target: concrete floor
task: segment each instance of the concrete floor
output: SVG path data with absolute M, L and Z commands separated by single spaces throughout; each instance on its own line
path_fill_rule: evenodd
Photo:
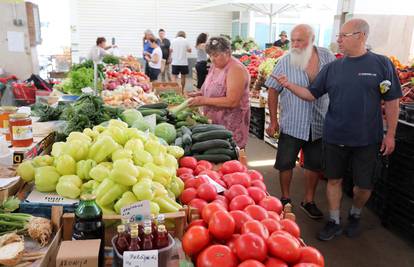
M 384 228 L 376 215 L 366 208 L 363 211 L 363 232 L 361 236 L 355 239 L 350 239 L 345 236 L 341 236 L 327 242 L 323 242 L 316 239 L 316 233 L 323 227 L 325 220 L 315 221 L 306 216 L 299 206 L 304 193 L 304 180 L 303 171 L 300 167 L 296 167 L 294 171 L 294 177 L 291 187 L 291 195 L 297 220 L 302 232 L 302 236 L 305 242 L 309 245 L 318 248 L 325 255 L 326 266 L 345 267 L 414 267 L 414 246 L 393 233 Z M 257 166 L 257 167 L 250 166 L 250 168 L 259 170 L 264 176 L 269 194 L 280 197 L 280 189 L 278 173 L 273 167 L 276 151 L 273 147 L 254 137 L 251 137 L 246 150 L 249 164 Z M 327 201 L 325 195 L 326 181 L 321 181 L 316 194 L 315 201 L 322 211 L 327 215 Z M 350 197 L 344 196 L 341 216 L 342 222 L 346 222 L 347 212 L 352 204 Z

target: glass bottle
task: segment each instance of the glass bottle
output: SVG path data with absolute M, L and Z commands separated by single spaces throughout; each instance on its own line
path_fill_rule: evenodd
M 33 135 L 32 120 L 28 114 L 21 113 L 9 114 L 9 130 L 11 141 L 12 147 L 29 147 L 33 142 Z
M 168 246 L 169 244 L 168 233 L 166 229 L 165 225 L 160 224 L 157 228 L 157 240 L 156 245 L 157 249 L 160 249 Z
M 153 248 L 153 240 L 151 232 L 151 227 L 145 227 L 144 230 L 144 238 L 142 242 L 142 249 L 145 250 L 152 250 Z
M 130 244 L 128 248 L 128 251 L 139 251 L 140 249 L 140 244 L 139 246 L 140 241 L 138 235 L 138 230 L 131 230 L 131 240 Z
M 117 233 L 118 231 L 116 242 L 116 247 L 119 253 L 122 255 L 124 251 L 127 251 L 129 246 L 129 243 L 127 239 L 127 234 L 125 230 L 125 226 L 123 225 L 118 225 L 117 228 Z

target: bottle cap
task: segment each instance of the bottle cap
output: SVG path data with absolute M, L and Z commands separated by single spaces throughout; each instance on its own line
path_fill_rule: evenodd
M 131 230 L 131 238 L 135 238 L 138 237 L 138 230 Z
M 129 226 L 132 231 L 133 229 L 136 230 L 138 229 L 138 224 L 136 223 L 131 223 Z
M 86 201 L 91 200 L 95 200 L 96 198 L 97 197 L 93 194 L 84 194 L 82 195 L 81 195 L 80 199 Z
M 147 234 L 151 234 L 151 227 L 145 227 L 144 229 L 144 233 Z
M 125 225 L 121 225 L 123 224 L 117 226 L 117 231 L 118 233 L 125 232 Z
M 158 230 L 159 232 L 163 232 L 167 230 L 166 229 L 165 225 L 158 225 Z

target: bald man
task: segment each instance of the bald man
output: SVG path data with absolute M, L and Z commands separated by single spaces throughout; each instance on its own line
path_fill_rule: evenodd
M 322 143 L 321 139 L 322 135 L 323 122 L 329 101 L 327 95 L 312 103 L 302 100 L 286 89 L 271 76 L 265 83 L 270 88 L 268 100 L 271 121 L 267 131 L 268 136 L 272 136 L 280 130 L 275 166 L 279 172 L 282 195 L 281 200 L 283 205 L 291 203 L 290 194 L 290 186 L 292 178 L 292 171 L 296 164 L 297 157 L 301 148 L 304 152 L 305 194 L 300 207 L 311 218 L 318 219 L 323 217 L 323 213 L 319 210 L 314 201 L 314 197 L 319 178 L 319 172 L 321 171 Z M 314 30 L 308 25 L 302 24 L 294 27 L 291 33 L 291 45 L 289 53 L 278 62 L 273 71 L 273 76 L 285 74 L 296 83 L 306 87 L 313 81 L 323 66 L 336 59 L 327 49 L 314 46 Z M 278 104 L 280 105 L 281 113 L 278 120 Z
M 329 109 L 326 115 L 323 134 L 325 175 L 328 179 L 327 191 L 330 219 L 319 235 L 320 240 L 330 240 L 343 232 L 340 222 L 340 205 L 342 194 L 342 180 L 349 162 L 352 168 L 354 183 L 354 191 L 353 206 L 349 212 L 348 223 L 345 228 L 345 234 L 349 237 L 355 237 L 359 235 L 361 230 L 360 223 L 361 211 L 368 200 L 372 192 L 374 174 L 380 154 L 389 155 L 393 152 L 395 145 L 395 135 L 399 112 L 399 99 L 402 95 L 400 83 L 393 64 L 387 57 L 367 51 L 366 43 L 369 32 L 369 26 L 366 21 L 359 19 L 352 19 L 345 23 L 341 28 L 337 38 L 339 49 L 346 56 L 325 66 L 308 89 L 291 81 L 285 74 L 277 77 L 278 82 L 295 94 L 305 100 L 313 101 L 328 93 L 330 101 Z M 385 104 L 385 114 L 387 131 L 384 137 L 381 103 L 383 100 Z

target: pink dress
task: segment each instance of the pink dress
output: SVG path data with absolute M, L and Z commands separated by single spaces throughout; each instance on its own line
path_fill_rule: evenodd
M 211 119 L 214 124 L 220 124 L 224 126 L 229 130 L 233 132 L 233 139 L 240 148 L 245 148 L 248 138 L 249 132 L 250 114 L 249 91 L 250 77 L 243 87 L 238 89 L 244 91 L 240 101 L 240 105 L 234 108 L 228 108 L 209 106 L 203 107 L 204 114 Z M 212 65 L 201 89 L 201 92 L 203 96 L 214 98 L 215 97 L 226 97 L 227 87 L 226 81 L 228 72 L 231 66 L 237 64 L 245 67 L 240 61 L 232 57 L 229 62 L 221 72 L 214 73 L 216 68 Z

